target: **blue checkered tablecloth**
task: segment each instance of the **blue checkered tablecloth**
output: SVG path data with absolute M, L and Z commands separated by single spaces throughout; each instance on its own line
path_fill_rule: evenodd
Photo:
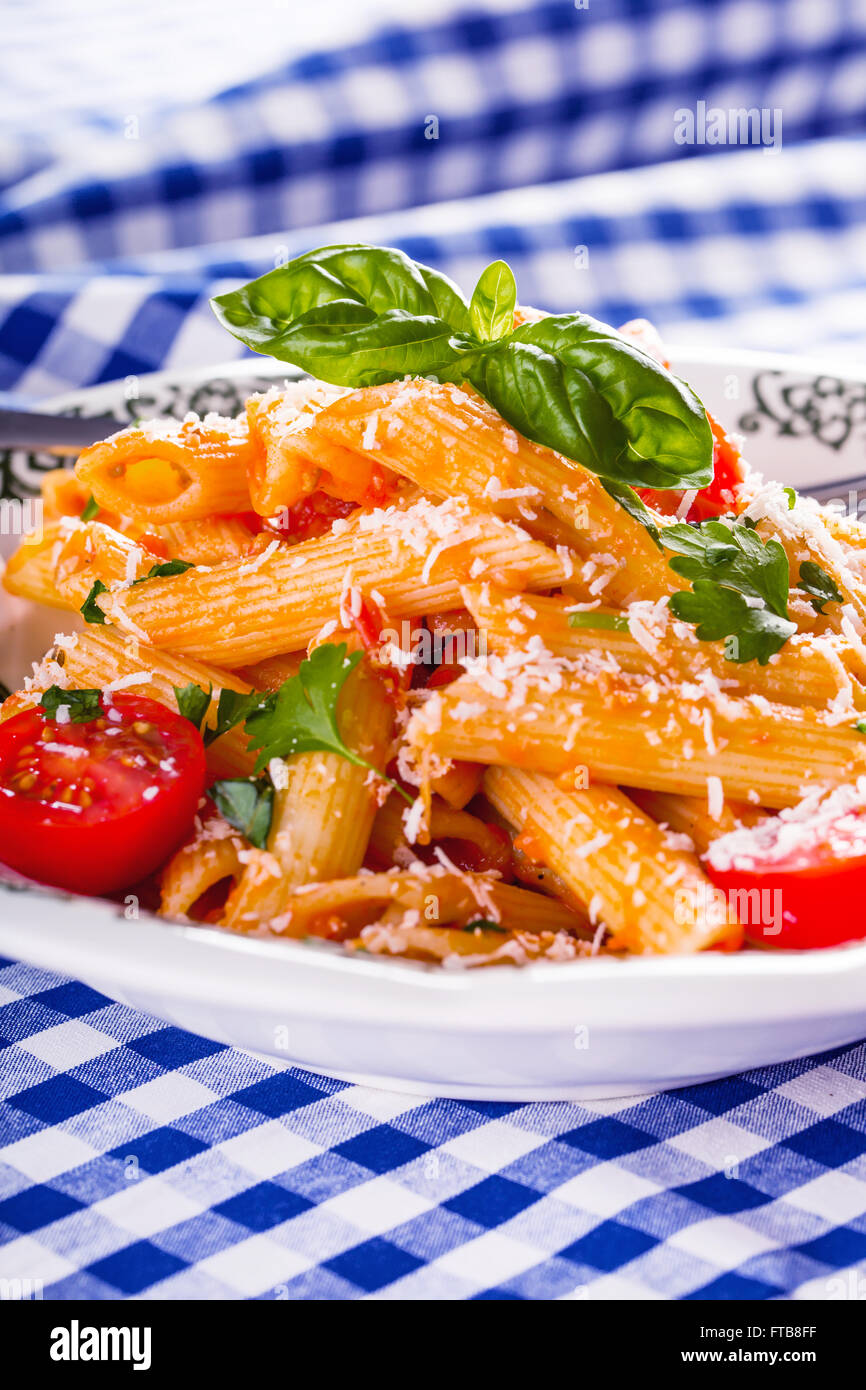
M 41 1281 L 44 1298 L 529 1299 L 862 1299 L 866 1293 L 866 1049 L 862 1046 L 648 1099 L 525 1104 L 430 1100 L 349 1085 L 228 1048 L 133 1012 L 84 985 L 9 962 L 0 971 L 0 1272 L 5 1279 Z
M 866 341 L 866 0 L 430 0 L 321 0 L 307 8 L 280 1 L 170 0 L 6 0 L 0 64 L 0 393 L 24 400 L 164 367 L 200 366 L 242 353 L 210 315 L 208 296 L 322 242 L 354 239 L 397 244 L 469 286 L 485 262 L 501 255 L 514 263 L 523 302 L 589 310 L 614 323 L 645 313 L 676 341 L 858 356 Z M 333 1081 L 181 1032 L 70 981 L 12 961 L 0 963 L 0 1294 L 33 1287 L 49 1298 L 846 1298 L 866 1297 L 866 1049 L 863 1045 L 675 1093 L 636 1100 L 530 1105 L 424 1100 Z M 711 107 L 781 111 L 782 150 L 676 144 L 676 110 Z

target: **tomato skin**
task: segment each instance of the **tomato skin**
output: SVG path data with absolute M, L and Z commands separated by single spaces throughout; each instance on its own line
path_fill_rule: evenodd
M 838 857 L 827 847 L 820 847 L 794 859 L 755 864 L 750 870 L 737 867 L 719 870 L 708 857 L 705 867 L 710 880 L 727 894 L 737 890 L 773 895 L 762 899 L 759 922 L 743 921 L 747 937 L 753 944 L 785 949 L 812 949 L 834 946 L 866 938 L 866 854 Z
M 39 882 L 84 894 L 109 894 L 136 883 L 161 866 L 189 833 L 204 789 L 206 770 L 203 741 L 192 723 L 159 702 L 118 691 L 102 713 L 116 712 L 113 720 L 58 724 L 40 708 L 23 711 L 0 726 L 0 858 L 15 870 Z M 34 768 L 35 790 L 21 790 L 21 767 Z M 92 791 L 75 793 L 85 777 Z M 141 793 L 156 786 L 156 795 L 144 800 Z M 56 784 L 56 792 L 40 793 L 40 787 Z M 135 732 L 135 725 L 148 730 L 146 736 Z M 61 799 L 64 793 L 74 793 L 66 803 Z M 74 755 L 62 750 L 83 749 Z

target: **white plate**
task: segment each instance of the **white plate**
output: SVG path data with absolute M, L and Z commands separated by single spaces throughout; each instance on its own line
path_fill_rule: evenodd
M 458 974 L 407 962 L 345 956 L 326 944 L 250 941 L 214 929 L 171 925 L 147 916 L 130 922 L 109 905 L 0 882 L 0 952 L 82 979 L 112 996 L 193 1031 L 319 1070 L 405 1091 L 493 1100 L 565 1099 L 634 1094 L 697 1082 L 849 1043 L 866 1033 L 866 945 L 803 954 L 790 952 L 538 964 Z M 744 353 L 675 352 L 673 366 L 693 383 L 717 418 L 747 435 L 746 452 L 755 466 L 794 485 L 840 482 L 838 496 L 847 496 L 847 481 L 866 473 L 866 373 L 830 371 L 825 363 Z M 163 373 L 138 380 L 139 396 L 127 401 L 122 382 L 82 391 L 51 403 L 58 409 L 129 416 L 240 408 L 245 392 L 287 374 L 285 368 L 256 360 L 184 375 Z M 62 614 L 46 613 L 0 596 L 0 678 L 13 685 L 67 620 Z M 23 497 L 52 459 L 0 456 L 7 492 Z M 16 540 L 2 537 L 7 553 Z

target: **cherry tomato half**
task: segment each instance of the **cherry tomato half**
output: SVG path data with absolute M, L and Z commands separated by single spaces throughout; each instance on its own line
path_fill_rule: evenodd
M 138 881 L 160 866 L 189 833 L 206 781 L 203 741 L 193 724 L 157 701 L 120 692 L 103 700 L 101 717 L 85 722 L 57 722 L 38 707 L 18 714 L 0 726 L 0 859 L 29 878 L 76 892 L 98 894 L 113 892 Z
M 843 814 L 830 821 L 820 819 L 797 826 L 796 847 L 786 852 L 784 836 L 790 832 L 791 821 L 774 818 L 747 832 L 735 832 L 739 844 L 735 853 L 725 848 L 725 836 L 710 847 L 706 862 L 708 877 L 731 898 L 733 892 L 741 895 L 733 901 L 749 939 L 755 944 L 790 949 L 807 949 L 832 946 L 866 938 L 866 806 Z

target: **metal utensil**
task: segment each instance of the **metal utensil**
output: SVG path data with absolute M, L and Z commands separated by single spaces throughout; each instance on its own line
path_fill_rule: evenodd
M 76 453 L 129 424 L 110 416 L 76 417 L 12 409 L 0 409 L 0 449 L 21 449 L 31 451 L 45 451 L 63 455 Z

